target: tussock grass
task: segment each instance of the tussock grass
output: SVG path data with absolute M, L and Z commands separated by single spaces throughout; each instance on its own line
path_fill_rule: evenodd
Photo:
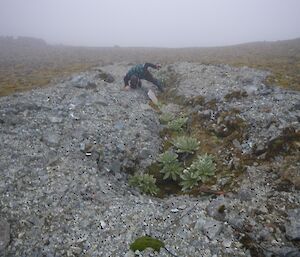
M 283 87 L 296 90 L 300 90 L 300 39 L 273 42 L 263 42 L 244 44 L 226 47 L 170 49 L 171 48 L 125 48 L 119 47 L 103 48 L 81 47 L 53 46 L 48 45 L 36 46 L 9 44 L 4 44 L 0 42 L 0 96 L 47 85 L 52 78 L 65 76 L 77 72 L 86 70 L 95 65 L 103 65 L 116 62 L 125 61 L 129 63 L 160 62 L 165 65 L 179 61 L 186 61 L 203 63 L 208 64 L 217 64 L 224 63 L 236 66 L 247 66 L 271 71 L 272 75 L 267 78 L 266 82 L 270 84 L 276 84 Z

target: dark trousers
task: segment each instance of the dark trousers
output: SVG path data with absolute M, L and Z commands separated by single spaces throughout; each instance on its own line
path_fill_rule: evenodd
M 147 70 L 145 73 L 145 78 L 144 76 L 145 80 L 146 80 L 152 83 L 158 87 L 160 91 L 161 90 L 162 92 L 162 87 L 160 81 L 158 79 L 154 78 L 152 74 Z

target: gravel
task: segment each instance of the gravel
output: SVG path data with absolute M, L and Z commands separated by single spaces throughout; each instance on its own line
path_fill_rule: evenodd
M 139 90 L 123 91 L 122 77 L 130 67 L 125 63 L 117 63 L 77 74 L 50 87 L 0 98 L 0 145 L 2 149 L 0 159 L 0 205 L 0 253 L 4 256 L 45 256 L 50 257 L 71 256 L 170 256 L 170 252 L 178 256 L 251 256 L 253 245 L 267 256 L 271 252 L 278 255 L 290 252 L 297 254 L 297 246 L 293 240 L 299 233 L 299 224 L 292 219 L 299 214 L 300 201 L 299 191 L 293 189 L 287 192 L 274 190 L 274 177 L 266 164 L 249 165 L 233 191 L 221 196 L 170 196 L 162 199 L 143 195 L 127 185 L 128 174 L 134 171 L 144 171 L 157 157 L 161 150 L 160 125 L 157 112 L 150 106 L 144 89 Z M 299 105 L 299 93 L 266 87 L 262 81 L 268 73 L 247 68 L 235 68 L 225 65 L 216 66 L 185 63 L 179 63 L 172 65 L 181 79 L 176 92 L 188 99 L 201 95 L 208 101 L 217 98 L 217 109 L 201 110 L 207 122 L 215 122 L 213 112 L 220 112 L 234 107 L 240 109 L 240 116 L 250 124 L 248 141 L 234 143 L 244 151 L 252 150 L 250 144 L 268 143 L 269 138 L 280 135 L 284 127 L 293 125 L 298 131 Z M 149 235 L 164 241 L 166 248 L 158 252 L 147 251 L 133 253 L 129 247 L 134 240 L 142 235 Z M 234 101 L 225 101 L 223 97 L 233 91 L 246 91 L 248 95 Z M 109 83 L 99 77 L 99 69 L 111 75 Z M 167 109 L 177 114 L 181 108 L 171 102 Z M 268 115 L 276 127 L 265 127 Z M 240 239 L 246 235 L 252 240 L 247 244 Z M 145 82 L 142 87 L 157 90 L 150 84 Z M 272 112 L 258 111 L 272 106 Z M 280 158 L 273 163 L 279 166 Z

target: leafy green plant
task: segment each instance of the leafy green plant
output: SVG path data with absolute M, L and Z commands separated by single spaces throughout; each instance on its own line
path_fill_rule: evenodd
M 191 166 L 184 170 L 181 176 L 179 177 L 183 180 L 180 183 L 181 187 L 182 185 L 182 190 L 185 191 L 189 189 L 191 189 L 199 183 L 199 181 L 205 183 L 209 178 L 215 174 L 215 163 L 214 165 L 212 156 L 205 154 L 206 155 L 198 156 L 198 158 L 191 165 Z
M 177 152 L 180 153 L 189 153 L 193 154 L 199 147 L 199 143 L 196 138 L 185 136 L 179 136 L 172 142 L 175 147 L 177 148 Z
M 171 151 L 167 151 L 165 152 L 161 154 L 160 154 L 159 158 L 159 162 L 163 164 L 164 165 L 166 165 L 172 163 L 177 160 L 178 155 L 175 153 Z
M 191 168 L 198 170 L 199 176 L 200 174 L 201 181 L 205 183 L 211 176 L 215 175 L 215 164 L 214 164 L 212 156 L 210 155 L 204 154 L 206 155 L 198 156 L 198 159 L 192 163 Z
M 136 174 L 130 178 L 129 181 L 129 185 L 135 187 L 136 187 L 142 192 L 146 194 L 155 195 L 157 194 L 159 190 L 157 186 L 156 185 L 156 179 L 152 176 L 154 175 L 144 174 Z
M 161 162 L 163 167 L 162 168 L 160 172 L 164 174 L 164 175 L 163 179 L 167 179 L 170 178 L 175 181 L 178 179 L 183 169 L 177 158 L 178 156 L 177 154 L 171 151 L 167 151 L 160 155 L 159 163 L 160 162 Z
M 183 169 L 179 162 L 178 161 L 171 164 L 164 166 L 160 172 L 164 174 L 164 175 L 163 179 L 167 179 L 170 178 L 175 181 L 177 181 Z
M 186 117 L 179 117 L 179 118 L 169 121 L 167 125 L 168 128 L 175 131 L 181 131 L 183 127 L 187 122 L 188 118 Z
M 182 191 L 186 191 L 193 188 L 193 187 L 197 185 L 200 180 L 200 177 L 197 171 L 188 169 L 185 169 L 180 177 L 183 180 L 179 183 L 181 187 L 182 185 Z
M 166 124 L 173 120 L 174 119 L 174 115 L 170 113 L 166 112 L 162 113 L 159 117 L 159 119 L 162 124 Z

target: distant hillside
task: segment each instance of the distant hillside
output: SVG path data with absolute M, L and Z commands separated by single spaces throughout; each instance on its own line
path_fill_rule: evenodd
M 266 69 L 272 72 L 274 74 L 268 78 L 268 82 L 272 84 L 274 83 L 284 87 L 296 90 L 300 90 L 300 38 L 274 42 L 257 42 L 225 47 L 207 48 L 198 48 L 184 49 L 180 50 L 182 55 L 187 56 L 192 61 L 199 61 L 205 63 L 225 63 L 236 66 L 247 66 L 262 69 Z
M 3 50 L 4 47 L 8 48 L 19 47 L 43 47 L 47 46 L 47 42 L 42 39 L 40 39 L 29 37 L 18 37 L 16 38 L 12 37 L 8 37 L 0 36 L 0 50 Z
M 269 70 L 274 74 L 267 79 L 267 83 L 280 85 L 284 87 L 296 90 L 300 90 L 300 38 L 289 40 L 273 42 L 258 42 L 222 47 L 181 48 L 175 49 L 171 48 L 115 47 L 106 48 L 102 47 L 75 47 L 47 45 L 44 40 L 24 37 L 17 38 L 7 37 L 0 37 L 0 95 L 6 95 L 16 91 L 47 85 L 53 77 L 62 76 L 76 72 L 85 70 L 97 64 L 103 65 L 109 63 L 124 61 L 129 63 L 146 62 L 144 61 L 159 62 L 165 64 L 182 61 L 198 62 L 208 64 L 212 64 L 225 63 L 236 66 L 246 66 Z

